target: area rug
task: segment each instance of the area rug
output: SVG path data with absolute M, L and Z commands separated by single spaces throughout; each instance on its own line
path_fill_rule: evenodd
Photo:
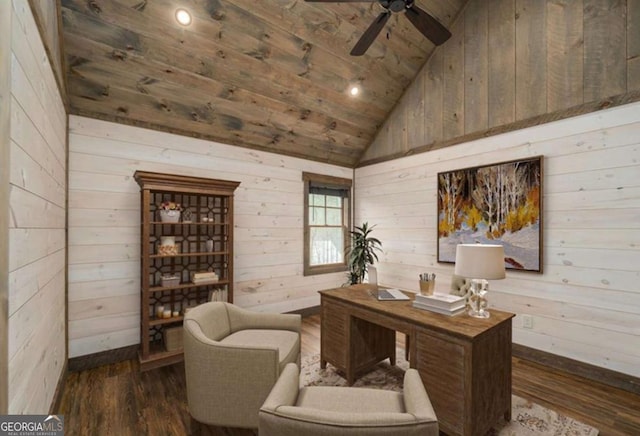
M 510 423 L 503 422 L 488 432 L 486 436 L 598 436 L 598 430 L 590 426 L 517 396 L 512 395 L 512 419 Z M 401 392 L 404 373 L 408 366 L 408 362 L 399 357 L 396 366 L 391 366 L 388 361 L 378 364 L 375 369 L 359 378 L 352 386 L 391 390 Z M 324 370 L 320 368 L 320 358 L 318 354 L 302 357 L 300 386 L 346 386 L 346 380 L 340 376 L 332 365 L 328 365 Z M 397 356 L 404 356 L 404 350 L 398 350 Z

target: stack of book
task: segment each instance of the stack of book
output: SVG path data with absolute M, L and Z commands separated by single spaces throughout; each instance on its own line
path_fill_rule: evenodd
M 194 284 L 213 283 L 218 281 L 219 279 L 218 275 L 214 272 L 193 272 L 192 275 L 192 281 Z
M 224 302 L 228 301 L 228 294 L 226 289 L 224 288 L 217 288 L 209 291 L 209 301 L 215 302 L 216 301 L 220 301 Z
M 417 308 L 426 310 L 451 316 L 461 313 L 465 310 L 466 302 L 465 297 L 455 296 L 455 295 L 435 293 L 431 295 L 416 294 L 413 306 Z

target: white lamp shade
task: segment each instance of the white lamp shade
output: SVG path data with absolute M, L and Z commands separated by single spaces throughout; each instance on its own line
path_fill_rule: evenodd
M 455 274 L 467 278 L 492 280 L 505 278 L 504 249 L 502 245 L 477 244 L 459 244 L 456 249 Z

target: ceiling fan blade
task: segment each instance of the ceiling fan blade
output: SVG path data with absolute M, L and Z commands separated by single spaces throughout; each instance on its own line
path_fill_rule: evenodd
M 380 32 L 384 27 L 391 15 L 391 12 L 382 12 L 372 23 L 368 28 L 363 34 L 354 47 L 350 53 L 353 56 L 360 56 L 364 54 L 374 41 Z
M 405 15 L 410 21 L 420 32 L 437 46 L 442 44 L 448 40 L 451 36 L 451 33 L 442 24 L 429 14 L 418 7 L 414 3 L 412 6 L 407 8 Z

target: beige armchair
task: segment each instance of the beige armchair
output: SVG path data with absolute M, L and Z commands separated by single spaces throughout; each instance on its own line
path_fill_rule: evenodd
M 258 411 L 287 363 L 300 363 L 300 339 L 301 319 L 300 315 L 270 314 L 252 312 L 225 302 L 212 302 L 203 304 L 189 311 L 184 320 L 184 354 L 188 405 L 191 416 L 201 423 L 218 426 L 258 428 Z
M 284 370 L 259 412 L 259 436 L 338 436 L 349 435 L 438 436 L 438 425 L 436 416 L 418 372 L 414 368 L 405 372 L 403 393 L 376 389 L 317 386 L 299 388 L 299 373 L 297 365 L 289 364 Z

